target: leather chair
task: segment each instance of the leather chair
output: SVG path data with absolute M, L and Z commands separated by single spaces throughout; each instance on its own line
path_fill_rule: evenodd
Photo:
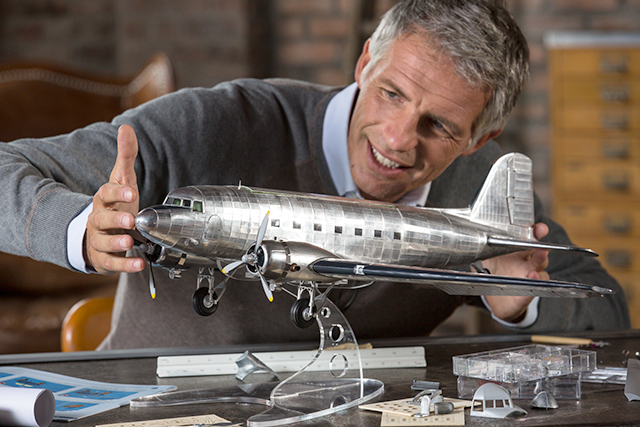
M 0 140 L 5 142 L 24 137 L 43 137 L 62 134 L 98 121 L 108 121 L 125 110 L 175 90 L 175 80 L 172 66 L 166 55 L 160 53 L 153 56 L 139 72 L 128 78 L 113 78 L 77 72 L 70 69 L 43 63 L 10 62 L 0 63 Z M 61 326 L 66 313 L 75 303 L 86 297 L 111 297 L 115 290 L 117 276 L 86 275 L 72 272 L 63 268 L 0 252 L 0 353 L 16 353 L 57 351 L 61 349 Z
M 79 351 L 88 351 L 95 350 L 110 331 L 111 315 L 114 301 L 114 297 L 90 297 L 77 302 L 67 313 L 62 323 L 61 344 L 62 352 Z

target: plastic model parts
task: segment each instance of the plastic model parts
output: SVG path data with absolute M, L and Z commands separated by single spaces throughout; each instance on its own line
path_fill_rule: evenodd
M 502 418 L 525 415 L 528 413 L 521 408 L 513 404 L 508 390 L 494 383 L 487 383 L 479 387 L 474 394 L 470 415 L 475 416 L 491 418 Z

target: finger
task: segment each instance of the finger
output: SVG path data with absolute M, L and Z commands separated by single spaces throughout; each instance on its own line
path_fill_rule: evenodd
M 530 272 L 527 276 L 527 278 L 531 279 L 542 280 L 550 280 L 550 277 L 547 271 L 541 270 L 543 271 L 534 271 Z
M 132 186 L 108 183 L 101 186 L 94 198 L 94 205 L 108 206 L 117 203 L 130 203 L 135 201 L 135 192 Z
M 107 274 L 119 272 L 132 273 L 141 272 L 144 268 L 144 260 L 141 258 L 115 256 L 117 255 L 102 253 L 97 257 L 95 268 L 100 274 Z
M 118 129 L 117 146 L 118 152 L 115 165 L 110 176 L 110 182 L 126 185 L 137 186 L 137 181 L 134 166 L 138 151 L 138 145 L 136 136 L 133 128 L 129 125 L 123 125 Z
M 125 211 L 119 211 L 107 209 L 99 209 L 91 213 L 88 218 L 88 226 L 99 232 L 104 232 L 112 230 L 133 229 L 135 224 L 135 218 L 133 214 Z
M 547 225 L 543 223 L 535 223 L 533 232 L 534 236 L 537 240 L 541 240 L 543 238 L 549 233 L 549 229 Z
M 115 234 L 97 233 L 90 237 L 89 245 L 90 249 L 96 253 L 110 253 L 117 254 L 121 256 L 133 247 L 134 243 L 133 239 L 131 236 L 124 234 Z

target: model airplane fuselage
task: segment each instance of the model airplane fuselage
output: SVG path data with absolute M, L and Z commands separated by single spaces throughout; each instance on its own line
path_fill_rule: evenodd
M 554 287 L 551 282 L 540 281 L 538 289 L 529 283 L 490 286 L 486 283 L 465 286 L 465 277 L 420 279 L 414 274 L 434 269 L 460 265 L 520 250 L 535 248 L 590 251 L 564 245 L 546 244 L 536 241 L 532 234 L 534 217 L 530 159 L 520 154 L 509 154 L 496 161 L 472 205 L 461 209 L 440 209 L 406 206 L 389 203 L 234 186 L 192 186 L 177 189 L 168 194 L 163 205 L 146 208 L 139 213 L 136 220 L 137 229 L 157 247 L 151 262 L 177 273 L 191 265 L 204 266 L 235 262 L 234 269 L 242 263 L 272 289 L 279 284 L 295 282 L 334 282 L 341 279 L 417 281 L 436 285 L 450 293 L 536 295 L 551 296 L 591 296 L 608 292 L 599 287 L 568 290 L 566 285 Z M 372 264 L 396 271 L 388 277 L 366 271 Z M 450 291 L 452 282 L 461 289 Z

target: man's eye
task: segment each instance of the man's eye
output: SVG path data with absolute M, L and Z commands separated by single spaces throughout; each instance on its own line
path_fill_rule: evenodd
M 392 99 L 397 99 L 399 97 L 398 94 L 392 91 L 386 90 L 384 90 L 384 92 L 386 95 L 388 97 Z
M 443 124 L 440 122 L 436 120 L 433 120 L 432 123 L 434 127 L 440 130 L 446 131 L 446 130 Z

